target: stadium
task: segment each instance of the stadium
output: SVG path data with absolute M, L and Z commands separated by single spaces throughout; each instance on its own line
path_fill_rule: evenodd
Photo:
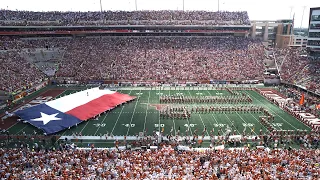
M 319 59 L 320 39 L 319 20 L 320 8 L 311 8 L 309 20 L 309 39 L 305 48 L 292 45 L 294 19 L 278 21 L 259 28 L 257 20 L 252 24 L 247 11 L 202 11 L 168 10 L 104 11 L 95 12 L 25 11 L 2 9 L 0 13 L 0 115 L 1 119 L 0 162 L 0 178 L 5 179 L 316 179 L 320 178 L 320 153 L 319 148 L 320 126 L 320 63 Z M 270 26 L 276 34 L 269 35 Z

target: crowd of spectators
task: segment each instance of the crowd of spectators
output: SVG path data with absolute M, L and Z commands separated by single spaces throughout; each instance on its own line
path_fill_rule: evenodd
M 41 82 L 41 79 L 45 77 L 44 76 L 40 71 L 31 64 L 29 63 L 19 55 L 19 52 L 14 50 L 15 51 L 8 51 L 0 52 L 0 70 L 1 74 L 0 79 L 0 89 L 5 91 L 8 92 L 12 92 L 18 89 L 20 89 L 26 86 L 36 82 Z
M 11 75 L 3 76 L 2 88 L 10 90 L 38 77 L 39 78 L 44 77 L 27 62 L 20 63 L 24 59 L 20 56 L 21 52 L 30 54 L 36 48 L 55 48 L 59 51 L 65 51 L 63 59 L 57 60 L 58 71 L 54 76 L 61 77 L 70 77 L 76 80 L 86 81 L 91 80 L 161 80 L 165 81 L 178 80 L 250 80 L 262 78 L 263 68 L 262 60 L 264 55 L 264 48 L 261 42 L 247 38 L 237 37 L 226 37 L 222 38 L 218 37 L 98 37 L 92 38 L 59 39 L 57 38 L 41 39 L 13 39 L 17 44 L 11 43 L 5 47 L 2 60 L 9 63 L 1 63 L 4 71 L 10 67 L 21 74 L 14 76 Z M 20 82 L 10 83 L 13 78 L 21 81 Z M 19 63 L 10 63 L 12 59 L 16 59 Z M 11 41 L 5 41 L 1 43 L 6 43 Z M 46 67 L 46 71 L 50 70 Z
M 0 10 L 0 24 L 4 26 L 9 25 L 25 26 L 38 25 L 38 26 L 45 25 L 63 26 L 84 25 L 250 25 L 248 14 L 246 11 L 231 12 L 225 11 L 214 12 L 204 11 L 172 11 L 168 10 L 152 11 L 114 11 L 92 12 L 44 12 L 22 11 Z
M 160 149 L 156 150 L 139 150 L 135 151 L 127 150 L 120 151 L 116 150 L 99 150 L 95 149 L 87 150 L 81 150 L 73 148 L 60 148 L 57 150 L 32 150 L 24 148 L 8 149 L 0 149 L 0 177 L 8 179 L 55 179 L 59 178 L 70 179 L 173 179 L 218 179 L 224 177 L 224 179 L 318 179 L 320 175 L 320 155 L 318 150 L 304 149 L 297 150 L 277 149 L 272 150 L 262 149 L 247 149 L 195 151 L 179 151 L 175 150 L 169 146 L 164 146 Z
M 221 80 L 250 80 L 262 77 L 263 69 L 262 59 L 264 53 L 262 44 L 260 42 L 245 38 L 228 37 L 224 38 L 194 37 L 169 37 L 147 38 L 143 37 L 137 38 L 125 38 L 114 37 L 110 38 L 90 38 L 76 39 L 71 41 L 65 54 L 63 63 L 61 63 L 57 76 L 66 77 L 74 77 L 79 80 L 115 79 L 118 80 L 208 80 L 212 79 Z
M 290 85 L 282 85 L 280 86 L 279 87 L 279 91 L 286 96 L 286 97 L 291 98 L 296 102 L 298 103 L 300 100 L 303 93 L 304 95 L 304 105 L 299 107 L 301 108 L 307 112 L 311 113 L 317 117 L 320 118 L 320 109 L 317 108 L 317 107 L 320 103 L 320 97 L 312 93 L 306 93 L 303 91 Z
M 2 37 L 0 41 L 2 53 L 0 54 L 1 64 L 1 68 L 3 72 L 12 71 L 18 75 L 12 76 L 5 73 L 1 78 L 1 89 L 11 91 L 20 86 L 44 77 L 44 76 L 29 63 L 25 62 L 21 56 L 21 52 L 31 53 L 36 48 L 55 48 L 59 51 L 65 51 L 63 60 L 57 60 L 57 66 L 51 66 L 44 68 L 46 71 L 53 72 L 57 71 L 56 77 L 71 77 L 77 80 L 85 81 L 92 80 L 160 80 L 165 81 L 188 80 L 250 80 L 263 78 L 263 59 L 265 59 L 264 47 L 260 42 L 248 38 L 234 37 L 109 37 L 75 38 L 76 39 L 65 38 L 21 39 L 16 38 Z M 312 91 L 320 93 L 320 62 L 316 60 L 312 60 L 303 55 L 304 52 L 298 49 L 273 49 L 273 54 L 280 69 L 280 74 L 283 81 L 294 84 L 303 86 Z M 50 67 L 59 67 L 51 71 Z M 36 72 L 38 78 L 33 73 Z
M 282 79 L 286 82 L 305 87 L 309 90 L 320 94 L 320 61 L 308 58 L 305 54 L 307 54 L 303 50 L 299 49 L 293 49 L 274 49 L 274 55 L 278 65 L 280 68 L 280 74 Z

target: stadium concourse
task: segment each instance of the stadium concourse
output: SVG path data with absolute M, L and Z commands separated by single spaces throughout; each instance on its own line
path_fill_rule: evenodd
M 199 179 L 320 179 L 319 126 L 317 110 L 308 108 L 306 104 L 319 104 L 319 99 L 316 95 L 306 94 L 306 102 L 302 107 L 296 101 L 300 100 L 301 92 L 291 87 L 282 86 L 279 93 L 277 88 L 264 88 L 254 85 L 219 85 L 220 82 L 255 82 L 263 80 L 266 50 L 273 52 L 273 57 L 282 67 L 280 73 L 282 80 L 290 84 L 302 86 L 313 92 L 320 92 L 319 62 L 303 57 L 300 49 L 288 49 L 266 48 L 259 39 L 229 36 L 219 37 L 177 36 L 143 37 L 117 36 L 109 37 L 101 36 L 79 37 L 40 37 L 24 38 L 16 36 L 0 36 L 0 90 L 14 94 L 22 89 L 25 93 L 36 85 L 36 91 L 12 104 L 1 121 L 0 152 L 0 178 L 7 179 Z M 250 22 L 247 12 L 166 11 L 102 12 L 37 12 L 0 10 L 0 25 L 4 27 L 57 26 L 138 25 L 195 25 L 209 26 L 234 25 L 249 26 Z M 104 112 L 85 122 L 72 126 L 51 136 L 44 136 L 41 130 L 30 125 L 27 119 L 19 119 L 13 115 L 20 110 L 45 105 L 91 87 L 98 79 L 110 82 L 123 82 L 124 87 L 112 84 L 106 85 L 109 89 L 138 98 L 109 112 Z M 54 79 L 58 85 L 47 86 L 48 79 Z M 293 94 L 297 96 L 292 100 L 288 100 L 283 94 Z M 202 81 L 218 84 L 199 84 Z M 50 122 L 45 122 L 41 124 L 50 126 Z M 145 82 L 138 85 L 132 82 Z M 148 86 L 136 87 L 142 84 Z

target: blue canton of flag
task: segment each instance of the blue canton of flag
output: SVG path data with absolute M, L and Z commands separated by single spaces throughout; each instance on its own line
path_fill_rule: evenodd
M 16 115 L 20 117 L 20 118 L 41 129 L 48 134 L 52 134 L 60 131 L 67 128 L 75 125 L 82 122 L 81 120 L 71 115 L 64 113 L 53 108 L 45 104 L 41 104 L 39 105 L 15 112 Z

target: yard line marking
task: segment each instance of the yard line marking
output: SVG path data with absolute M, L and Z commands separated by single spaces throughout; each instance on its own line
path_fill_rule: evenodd
M 87 120 L 86 123 L 80 132 L 82 135 L 82 131 L 85 129 L 88 124 L 90 120 Z
M 204 123 L 200 114 L 199 112 L 198 114 L 203 125 L 203 129 L 204 128 L 206 127 Z M 210 136 L 207 130 L 206 132 L 208 136 Z M 191 97 L 191 94 L 189 90 L 188 91 L 188 92 L 190 95 Z
M 214 128 L 213 124 L 211 123 L 211 121 L 209 120 L 209 123 L 212 126 L 212 128 Z M 212 113 L 210 113 L 211 115 L 214 119 L 217 122 L 214 116 L 213 115 Z M 208 108 L 210 108 L 206 102 L 205 104 Z M 198 93 L 199 93 L 199 90 L 198 90 Z M 209 135 L 208 132 L 207 133 Z M 208 90 L 207 91 L 208 91 Z M 209 93 L 210 94 L 210 93 Z M 200 115 L 200 114 L 199 114 Z M 200 117 L 201 117 L 201 116 Z M 201 118 L 202 119 L 202 118 Z M 218 123 L 217 123 L 218 124 Z
M 268 108 L 263 102 L 258 99 L 254 97 L 253 96 L 251 93 L 251 98 L 252 96 L 254 98 L 263 104 L 263 106 L 267 107 L 267 110 L 268 109 L 273 112 L 274 112 L 274 114 L 281 118 L 282 119 L 288 124 L 294 128 L 296 131 L 297 129 L 297 128 L 287 121 L 281 116 L 278 114 L 273 110 L 270 108 Z M 254 93 L 258 93 L 256 92 L 254 91 Z M 245 93 L 247 94 L 246 91 Z M 260 93 L 259 95 L 261 96 Z M 250 94 L 247 95 L 249 95 L 250 96 Z M 272 105 L 274 105 L 273 103 Z
M 125 106 L 123 105 L 121 110 L 114 125 L 112 130 L 110 134 L 111 135 L 112 134 L 113 136 L 113 132 L 115 128 L 115 127 L 117 124 L 120 117 Z M 132 88 L 129 93 L 127 94 L 130 94 L 132 90 Z M 130 124 L 130 126 L 131 126 L 131 125 Z
M 241 118 L 244 123 L 248 124 L 239 114 L 236 110 L 236 114 Z M 252 129 L 254 128 L 252 128 L 249 126 L 248 126 L 251 131 L 252 132 L 257 136 L 256 132 Z
M 25 126 L 16 133 L 14 134 L 18 134 L 27 127 L 27 125 Z
M 248 124 L 239 114 L 236 110 L 236 114 L 241 118 L 244 123 Z M 251 129 L 251 132 L 252 130 L 255 135 L 258 135 L 254 132 L 256 131 L 253 131 L 253 128 L 249 127 L 250 131 Z
M 189 130 L 190 134 L 189 136 L 193 136 L 192 129 L 191 128 L 189 119 L 187 118 L 188 127 L 186 128 Z M 169 92 L 170 92 L 170 91 L 169 90 Z M 180 91 L 179 92 L 180 94 Z
M 105 120 L 111 111 L 109 111 L 105 116 L 102 121 L 101 124 L 104 123 Z M 99 126 L 94 134 L 95 137 L 97 133 L 101 127 L 102 126 Z M 121 93 L 122 89 L 121 91 L 121 88 L 119 92 Z
M 215 120 L 216 124 L 219 124 L 217 120 L 213 114 L 214 113 L 210 113 L 214 120 Z M 207 90 L 208 94 L 211 96 L 212 96 L 210 92 Z M 214 128 L 213 124 L 212 127 L 213 128 Z M 207 103 L 206 106 L 208 107 Z M 210 122 L 209 120 L 210 124 L 212 123 Z M 225 132 L 225 131 L 224 130 L 224 132 Z
M 232 127 L 233 122 L 232 121 L 227 115 L 226 113 L 221 113 L 225 115 L 230 123 L 229 125 Z M 239 135 L 241 135 L 241 134 L 238 129 L 239 128 L 235 128 Z M 219 92 L 220 94 L 220 90 L 216 90 Z M 227 105 L 230 106 L 230 105 L 231 104 Z M 220 105 L 218 106 L 223 106 L 221 105 Z
M 233 124 L 231 120 L 227 115 L 226 113 L 222 113 L 227 117 L 228 120 L 231 124 L 229 125 L 233 126 L 231 125 Z M 240 136 L 241 134 L 237 128 L 236 127 L 236 131 L 237 131 Z
M 250 112 L 249 113 L 262 127 L 263 127 L 268 131 L 266 132 L 270 132 L 265 126 L 261 124 L 259 120 Z
M 158 127 L 159 125 L 159 131 L 158 129 L 160 135 L 161 132 L 161 130 L 160 123 L 161 123 L 160 120 L 160 114 L 158 111 L 158 118 L 159 122 Z M 159 93 L 160 94 L 161 92 L 161 86 L 160 86 L 158 94 Z M 158 101 L 160 104 L 160 96 L 159 97 Z M 169 92 L 170 92 L 170 91 L 169 90 Z
M 129 131 L 131 127 L 131 123 L 132 123 L 136 108 L 137 105 L 140 98 L 138 98 L 134 107 L 134 108 L 131 118 L 128 129 L 126 135 L 127 137 L 129 132 Z M 140 89 L 139 94 L 141 91 Z
M 249 110 L 249 113 L 259 124 L 267 130 L 267 132 L 271 132 L 262 124 L 261 123 Z M 281 127 L 277 127 L 280 128 L 282 131 L 282 128 Z
M 143 132 L 145 132 L 146 123 L 148 110 L 149 106 L 150 94 L 151 89 L 150 91 L 149 89 L 149 94 L 148 99 L 147 108 L 145 114 L 146 112 L 145 117 L 144 125 Z
M 175 137 L 176 135 L 176 131 L 175 122 L 174 118 L 172 118 L 174 131 L 175 133 Z M 169 97 L 170 95 L 170 89 L 169 91 Z

